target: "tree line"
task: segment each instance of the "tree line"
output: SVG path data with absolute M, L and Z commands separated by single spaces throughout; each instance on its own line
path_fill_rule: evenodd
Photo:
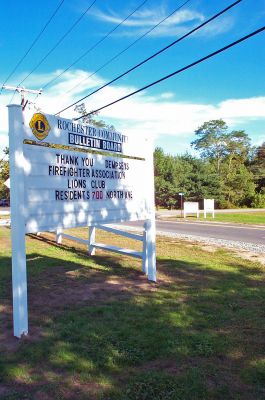
M 160 148 L 156 148 L 154 153 L 155 199 L 157 207 L 180 208 L 180 193 L 184 193 L 184 200 L 198 201 L 204 198 L 214 198 L 218 208 L 248 207 L 265 208 L 265 142 L 259 147 L 251 147 L 251 140 L 245 130 L 235 131 L 229 131 L 227 124 L 221 119 L 206 122 L 195 131 L 195 139 L 191 144 L 192 148 L 197 152 L 199 156 L 194 156 L 188 153 L 181 155 L 174 156 L 167 154 Z M 0 160 L 0 199 L 9 199 L 9 189 L 3 184 L 9 176 L 8 149 L 4 150 L 5 157 Z M 105 125 L 102 120 L 100 123 Z
M 1 199 L 5 199 L 9 200 L 10 195 L 9 194 L 9 190 L 4 184 L 4 183 L 9 177 L 9 166 L 8 155 L 9 153 L 8 148 L 5 148 L 3 152 L 4 154 L 1 159 L 0 162 L 0 201 Z
M 167 154 L 160 148 L 156 148 L 154 154 L 155 186 L 156 207 L 179 208 L 180 204 L 180 193 L 184 193 L 185 200 L 192 201 L 198 201 L 204 198 L 214 198 L 218 208 L 250 207 L 260 208 L 265 207 L 265 142 L 259 147 L 251 147 L 251 139 L 244 130 L 230 131 L 226 123 L 222 119 L 207 121 L 195 131 L 195 139 L 191 144 L 192 148 L 197 152 L 198 156 L 194 156 L 188 153 L 181 155 L 174 156 Z

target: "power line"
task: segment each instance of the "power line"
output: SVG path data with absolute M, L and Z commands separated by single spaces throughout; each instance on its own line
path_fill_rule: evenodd
M 161 20 L 150 29 L 148 30 L 134 41 L 131 43 L 121 51 L 111 58 L 95 71 L 88 76 L 83 79 L 73 87 L 64 93 L 67 94 L 69 93 L 79 86 L 84 82 L 93 76 L 116 59 L 125 52 L 138 42 L 145 37 L 160 25 L 178 11 L 188 3 L 192 0 L 186 0 L 186 1 L 176 8 L 168 15 Z
M 53 13 L 48 20 L 39 33 L 33 41 L 30 46 L 26 52 L 17 63 L 13 70 L 10 73 L 4 82 L 2 86 L 4 86 L 6 83 L 11 77 L 15 72 L 17 69 L 21 64 L 26 57 L 37 42 L 46 29 L 50 23 L 61 7 L 65 0 L 62 0 L 58 5 Z M 0 95 L 2 92 L 2 87 L 0 90 Z
M 135 9 L 125 18 L 111 30 L 102 38 L 87 50 L 71 64 L 64 70 L 59 74 L 47 83 L 46 84 L 43 88 L 44 89 L 60 77 L 66 72 L 73 66 L 76 64 L 83 58 L 93 50 L 109 36 L 120 26 L 127 20 L 137 11 L 149 0 L 144 0 L 143 2 L 138 5 L 136 9 Z
M 20 82 L 18 86 L 19 86 L 43 63 L 48 57 L 62 42 L 69 34 L 81 20 L 87 13 L 95 3 L 98 0 L 94 0 L 89 6 L 81 15 L 71 26 L 66 32 L 58 41 L 38 63 L 24 79 Z
M 223 14 L 236 5 L 242 1 L 243 0 L 238 0 L 233 3 L 207 20 L 190 31 L 178 39 L 172 42 L 168 45 L 142 61 L 123 73 L 118 76 L 87 95 L 73 103 L 67 107 L 60 111 L 55 114 L 56 115 L 66 110 L 75 105 L 81 101 L 89 97 L 118 80 L 139 67 L 160 54 L 174 45 L 178 43 L 184 39 L 200 29 L 218 17 Z
M 110 106 L 128 98 L 149 88 L 182 72 L 193 67 L 194 66 L 201 63 L 206 60 L 217 55 L 222 52 L 223 52 L 236 45 L 252 37 L 253 36 L 258 34 L 265 30 L 265 26 L 263 26 L 255 31 L 235 41 L 212 53 L 211 53 L 204 57 L 194 62 L 163 77 L 158 80 L 139 89 L 108 104 L 79 117 L 74 119 L 77 120 L 86 117 L 90 115 L 98 112 Z

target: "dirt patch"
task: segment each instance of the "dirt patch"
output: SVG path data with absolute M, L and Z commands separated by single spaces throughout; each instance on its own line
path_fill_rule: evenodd
M 224 246 L 223 244 L 215 243 L 205 243 L 204 241 L 196 240 L 189 238 L 182 238 L 181 240 L 177 238 L 173 239 L 168 237 L 167 240 L 167 246 L 181 245 L 184 241 L 186 248 L 192 248 L 195 246 L 200 247 L 204 251 L 210 253 L 214 253 L 220 249 L 226 250 L 243 259 L 250 260 L 250 261 L 259 262 L 263 265 L 265 265 L 265 254 L 256 252 L 242 248 L 237 248 L 230 246 Z
M 2 396 L 8 396 L 6 395 L 10 394 L 10 389 L 6 386 L 1 385 L 0 388 L 0 398 L 4 397 Z
M 217 251 L 217 247 L 212 245 L 207 245 L 201 244 L 201 246 L 202 250 L 203 250 L 209 253 L 215 253 Z
M 226 247 L 226 249 L 230 251 L 235 255 L 240 258 L 256 262 L 260 262 L 263 265 L 265 265 L 265 256 L 263 253 L 259 253 L 248 250 L 242 249 L 236 249 L 233 247 Z M 223 248 L 223 246 L 219 245 L 208 245 L 201 243 L 200 245 L 202 249 L 208 252 L 213 253 L 217 251 L 220 247 Z
M 182 372 L 183 368 L 179 366 L 175 360 L 155 360 L 144 364 L 144 365 L 137 369 L 139 370 L 146 371 L 155 370 L 173 374 L 180 373 Z
M 241 258 L 246 259 L 252 261 L 262 263 L 260 264 L 265 265 L 265 254 L 261 253 L 257 253 L 245 250 L 240 250 L 230 249 L 235 255 Z
M 93 400 L 98 398 L 98 393 L 104 389 L 103 385 L 95 382 L 85 383 L 76 381 L 69 381 L 65 383 L 56 389 L 57 391 L 57 396 L 59 395 L 60 398 L 66 400 L 77 400 L 81 398 L 88 398 Z M 34 399 L 39 400 L 54 400 L 54 393 L 47 393 L 40 389 L 34 393 Z
M 0 314 L 1 331 L 0 332 L 0 351 L 5 351 L 12 352 L 17 350 L 23 343 L 41 340 L 46 333 L 38 327 L 38 323 L 39 319 L 48 321 L 55 316 L 63 312 L 79 305 L 90 306 L 111 301 L 128 299 L 133 296 L 141 294 L 147 295 L 157 290 L 157 284 L 147 280 L 146 276 L 140 273 L 132 271 L 128 277 L 110 276 L 89 274 L 85 269 L 81 268 L 78 270 L 68 270 L 62 266 L 58 266 L 30 278 L 28 286 L 29 322 L 29 334 L 19 340 L 13 336 L 13 314 L 11 301 L 1 305 Z
M 0 307 L 0 323 L 1 327 L 0 334 L 0 353 L 3 351 L 16 351 L 19 345 L 19 340 L 13 336 L 13 313 L 11 304 L 2 304 Z
M 127 382 L 129 376 L 136 372 L 142 371 L 143 373 L 149 371 L 163 372 L 174 376 L 180 376 L 184 374 L 192 368 L 197 369 L 201 369 L 205 371 L 211 371 L 214 364 L 218 373 L 217 375 L 211 372 L 204 374 L 205 383 L 209 391 L 215 393 L 220 385 L 220 382 L 230 388 L 230 393 L 231 399 L 236 397 L 238 392 L 245 392 L 245 396 L 241 399 L 247 400 L 252 397 L 248 395 L 252 392 L 252 387 L 241 380 L 238 376 L 237 372 L 239 367 L 237 363 L 232 363 L 230 358 L 222 357 L 208 358 L 206 359 L 198 356 L 194 356 L 191 358 L 179 361 L 167 359 L 154 360 L 146 363 L 137 369 L 133 367 L 127 370 L 120 375 L 119 375 L 117 380 L 122 383 Z
M 41 310 L 42 314 L 48 312 L 53 314 L 61 310 L 81 303 L 89 305 L 107 301 L 116 297 L 117 299 L 128 298 L 134 295 L 145 292 L 151 292 L 155 291 L 157 287 L 154 283 L 148 282 L 145 276 L 138 274 L 133 274 L 134 276 L 130 278 L 114 277 L 98 276 L 93 278 L 89 276 L 85 277 L 78 271 L 67 271 L 62 267 L 53 267 L 53 271 L 49 274 L 45 273 L 30 282 L 29 287 L 30 311 L 33 315 Z M 45 285 L 37 284 L 41 281 L 45 281 Z M 61 284 L 57 284 L 57 274 Z
M 35 394 L 35 398 L 39 400 L 53 400 L 53 399 L 52 395 L 48 395 L 48 394 L 41 391 L 37 391 Z

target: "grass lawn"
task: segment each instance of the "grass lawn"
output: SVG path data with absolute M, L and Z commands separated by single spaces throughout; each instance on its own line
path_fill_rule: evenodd
M 236 223 L 249 224 L 265 225 L 265 212 L 245 212 L 243 213 L 217 213 L 216 212 L 214 220 L 210 215 L 207 216 L 207 220 Z
M 10 217 L 10 215 L 1 215 L 0 213 L 0 219 L 9 219 Z
M 140 271 L 140 262 L 123 256 L 100 252 L 93 258 L 87 257 L 85 247 L 65 240 L 61 247 L 51 243 L 52 235 L 46 234 L 44 239 L 27 236 L 30 335 L 20 341 L 12 337 L 11 280 L 9 228 L 0 228 L 0 400 L 37 400 L 76 399 L 127 400 L 225 400 L 263 400 L 265 396 L 265 267 L 260 264 L 241 259 L 222 249 L 216 250 L 172 239 L 158 238 L 157 244 L 158 272 L 158 284 L 148 282 Z M 116 238 L 108 233 L 102 233 L 100 241 L 118 243 Z M 120 238 L 119 245 L 133 247 L 128 239 Z M 86 238 L 86 232 L 79 229 L 78 233 Z
M 234 213 L 217 213 L 216 212 L 214 220 L 211 215 L 212 214 L 207 214 L 207 218 L 204 218 L 203 214 L 202 210 L 200 213 L 200 220 L 209 221 L 223 222 L 232 223 L 251 224 L 260 225 L 265 225 L 265 212 L 254 212 Z M 197 220 L 196 216 L 187 216 L 186 220 L 195 221 Z M 183 220 L 183 218 L 177 217 L 177 220 Z M 176 217 L 173 218 L 176 219 Z

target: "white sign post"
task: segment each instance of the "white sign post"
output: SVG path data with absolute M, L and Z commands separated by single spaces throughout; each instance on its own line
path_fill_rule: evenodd
M 196 214 L 198 219 L 199 217 L 199 203 L 197 202 L 184 202 L 184 218 L 186 218 L 186 215 L 189 214 Z
M 204 218 L 206 218 L 207 213 L 212 213 L 212 218 L 216 217 L 215 216 L 215 210 L 214 203 L 214 199 L 204 199 Z
M 23 148 L 23 141 L 21 137 L 21 131 L 17 124 L 17 119 L 14 115 L 15 107 L 9 107 L 9 152 L 10 174 L 10 195 L 11 217 L 12 228 L 11 229 L 12 255 L 12 278 L 13 300 L 13 313 L 14 335 L 18 337 L 28 333 L 28 318 L 27 295 L 27 283 L 26 260 L 25 234 L 24 203 L 24 177 Z
M 153 148 L 147 138 L 138 138 L 105 129 L 82 125 L 73 121 L 41 113 L 31 114 L 22 113 L 21 106 L 9 105 L 10 183 L 11 191 L 12 268 L 13 280 L 14 335 L 18 337 L 28 332 L 25 234 L 46 231 L 55 231 L 58 244 L 66 237 L 86 244 L 90 255 L 94 254 L 97 247 L 142 259 L 143 270 L 147 275 L 149 280 L 156 281 L 155 242 L 155 217 L 153 163 Z M 108 230 L 143 242 L 143 252 L 137 252 L 95 242 L 95 228 Z M 106 226 L 106 224 L 138 220 L 144 220 L 144 236 L 126 233 Z M 88 240 L 79 239 L 63 233 L 64 228 L 89 227 Z

